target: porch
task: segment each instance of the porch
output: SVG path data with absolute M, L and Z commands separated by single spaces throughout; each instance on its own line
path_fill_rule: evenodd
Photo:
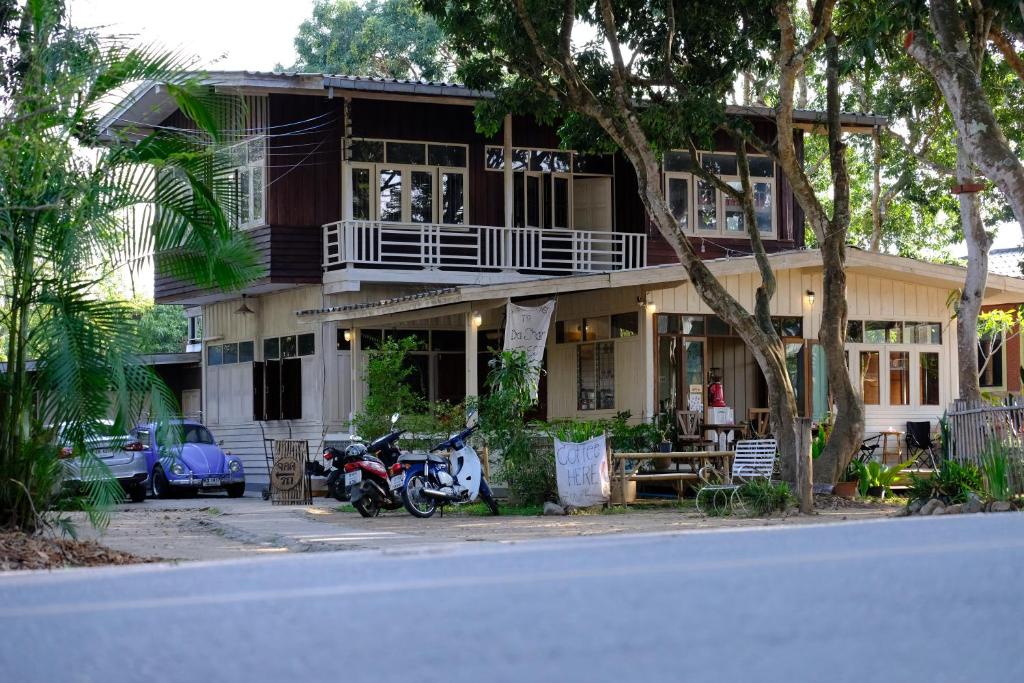
M 565 275 L 643 268 L 646 264 L 646 235 L 608 231 L 521 227 L 512 228 L 474 225 L 448 225 L 429 223 L 404 223 L 363 220 L 344 220 L 323 225 L 323 268 L 328 271 L 345 267 L 380 268 L 426 271 L 446 271 Z

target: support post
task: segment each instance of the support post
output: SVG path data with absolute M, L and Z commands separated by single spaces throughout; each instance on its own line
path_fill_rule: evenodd
M 470 311 L 464 314 L 465 346 L 465 395 L 467 399 L 478 397 L 479 393 L 478 362 L 478 328 L 474 320 L 476 313 Z
M 511 245 L 514 216 L 514 185 L 513 162 L 512 125 L 512 114 L 507 114 L 504 119 L 503 126 L 503 169 L 504 191 L 504 229 L 502 237 L 502 268 L 509 270 L 512 266 L 512 252 Z
M 351 411 L 349 417 L 350 421 L 349 430 L 351 435 L 353 428 L 351 421 L 355 414 L 361 412 L 363 402 L 362 393 L 363 384 L 362 375 L 361 330 L 356 327 L 351 327 L 351 333 L 352 337 L 350 343 L 350 399 Z
M 801 514 L 812 514 L 814 509 L 813 488 L 813 464 L 811 452 L 812 439 L 811 432 L 811 418 L 797 418 L 797 425 L 796 491 L 799 501 L 799 507 Z

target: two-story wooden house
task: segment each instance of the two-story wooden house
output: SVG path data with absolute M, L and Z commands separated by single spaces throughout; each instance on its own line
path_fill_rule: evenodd
M 454 85 L 309 74 L 232 72 L 209 74 L 210 87 L 245 100 L 247 119 L 233 132 L 240 202 L 238 229 L 249 232 L 267 272 L 241 292 L 204 291 L 156 273 L 156 301 L 185 304 L 203 354 L 202 417 L 252 471 L 262 469 L 265 438 L 304 438 L 317 448 L 323 441 L 347 438 L 349 416 L 360 406 L 362 351 L 386 334 L 413 334 L 423 342 L 414 356 L 418 388 L 428 399 L 457 401 L 480 390 L 489 347 L 501 346 L 504 303 L 557 300 L 540 396 L 546 417 L 604 417 L 627 409 L 636 418 L 702 405 L 709 372 L 720 374 L 737 422 L 769 404 L 765 384 L 750 353 L 735 334 L 702 303 L 666 243 L 648 222 L 637 192 L 636 175 L 621 155 L 589 155 L 561 149 L 555 130 L 524 117 L 507 117 L 502 132 L 489 138 L 476 132 L 472 105 L 487 95 Z M 867 404 L 869 429 L 899 428 L 908 419 L 936 419 L 956 393 L 955 333 L 945 299 L 964 279 L 958 268 L 850 250 L 850 368 Z M 779 275 L 779 291 L 773 305 L 786 345 L 802 411 L 819 419 L 829 409 L 822 355 L 815 342 L 820 306 L 820 255 L 804 247 L 804 219 L 785 178 L 769 159 L 755 155 L 751 159 L 758 225 Z M 686 233 L 739 300 L 751 307 L 757 280 L 739 205 L 691 173 L 696 163 L 735 183 L 736 157 L 725 139 L 715 150 L 666 154 L 663 177 L 669 202 Z M 104 125 L 112 130 L 190 125 L 157 84 L 139 87 L 107 116 Z M 1021 280 L 992 277 L 990 302 L 1020 300 Z M 768 138 L 773 131 L 771 112 L 756 108 L 741 109 Z M 885 123 L 875 116 L 845 115 L 843 124 L 856 133 Z M 820 125 L 821 113 L 797 112 L 798 137 Z

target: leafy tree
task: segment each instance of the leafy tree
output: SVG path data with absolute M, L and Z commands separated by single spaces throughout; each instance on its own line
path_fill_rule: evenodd
M 231 106 L 187 75 L 188 61 L 152 48 L 132 46 L 69 26 L 61 0 L 29 0 L 16 6 L 0 5 L 0 53 L 3 57 L 0 130 L 0 322 L 8 363 L 0 378 L 0 527 L 35 528 L 51 501 L 61 470 L 53 427 L 61 425 L 62 439 L 86 459 L 86 465 L 105 472 L 103 464 L 85 449 L 86 439 L 102 431 L 101 419 L 114 415 L 114 429 L 123 434 L 145 405 L 158 420 L 174 411 L 174 397 L 152 372 L 134 364 L 135 322 L 129 305 L 96 297 L 96 283 L 109 275 L 95 264 L 125 235 L 125 216 L 132 208 L 152 204 L 158 209 L 135 250 L 165 252 L 161 265 L 170 275 L 208 287 L 238 287 L 260 273 L 248 240 L 231 229 L 232 175 L 216 154 L 194 137 L 165 129 L 134 142 L 116 139 L 100 150 L 99 110 L 130 84 L 144 80 L 163 82 L 167 91 L 211 140 L 218 140 L 218 116 Z M 107 476 L 90 484 L 87 498 L 95 506 L 120 494 Z M 37 361 L 34 373 L 26 370 L 29 359 Z
M 183 307 L 178 305 L 159 305 L 149 301 L 137 299 L 130 304 L 133 310 L 135 345 L 135 349 L 139 354 L 178 353 L 184 350 L 188 334 L 188 326 Z
M 367 393 L 362 412 L 353 417 L 353 431 L 364 438 L 375 438 L 388 432 L 391 415 L 395 413 L 413 414 L 421 411 L 425 400 L 411 389 L 409 381 L 416 369 L 408 362 L 408 354 L 417 349 L 419 342 L 414 336 L 401 338 L 387 337 L 374 349 L 368 350 L 366 365 L 363 378 L 367 386 Z
M 294 68 L 299 70 L 380 77 L 442 80 L 451 74 L 454 65 L 446 47 L 443 34 L 433 19 L 422 12 L 413 0 L 372 0 L 364 5 L 351 0 L 317 0 L 313 8 L 312 17 L 301 24 L 294 44 L 300 59 Z

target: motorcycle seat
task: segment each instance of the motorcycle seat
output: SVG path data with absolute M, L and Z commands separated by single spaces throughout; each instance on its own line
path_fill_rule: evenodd
M 439 455 L 432 453 L 407 453 L 401 455 L 398 460 L 399 463 L 418 463 L 422 462 L 439 463 L 445 463 L 446 459 Z

